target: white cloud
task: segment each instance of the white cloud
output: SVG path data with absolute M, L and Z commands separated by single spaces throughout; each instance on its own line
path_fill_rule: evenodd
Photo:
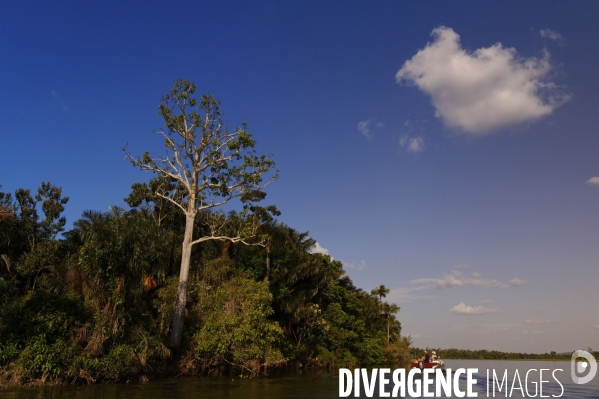
M 329 255 L 329 250 L 323 247 L 322 247 L 317 241 L 311 249 L 310 248 L 310 253 L 317 253 L 325 255 Z
M 488 304 L 492 302 L 491 300 L 482 300 L 480 303 L 483 305 Z
M 470 53 L 460 47 L 459 36 L 451 28 L 441 27 L 433 30 L 434 41 L 404 63 L 396 75 L 397 83 L 406 82 L 411 83 L 432 97 L 432 102 L 436 109 L 436 116 L 442 118 L 447 125 L 460 128 L 469 134 L 482 135 L 506 126 L 534 120 L 552 113 L 555 108 L 567 101 L 568 95 L 557 92 L 555 84 L 544 80 L 551 69 L 548 52 L 541 58 L 520 58 L 514 48 L 505 48 L 499 43 L 486 48 L 481 48 Z
M 595 176 L 597 177 L 593 177 L 586 181 L 586 183 L 590 185 L 594 185 L 599 186 L 599 176 Z
M 428 285 L 422 285 L 422 286 L 392 289 L 387 296 L 387 301 L 396 303 L 401 302 L 409 302 L 414 300 L 434 298 L 436 296 L 428 295 L 421 295 L 416 292 L 432 288 L 432 286 Z
M 514 278 L 510 280 L 510 285 L 514 287 L 519 286 L 520 286 L 526 283 L 526 280 L 524 279 Z
M 596 324 L 595 327 L 595 329 L 599 330 L 599 324 Z
M 370 139 L 374 136 L 373 135 L 370 131 L 369 125 L 371 121 L 370 119 L 366 119 L 368 120 L 361 121 L 358 123 L 357 128 L 360 133 L 369 139 Z
M 527 324 L 534 324 L 532 325 L 541 324 L 548 324 L 557 323 L 557 320 L 549 319 L 538 319 L 535 318 L 531 319 L 526 319 L 525 322 Z
M 487 308 L 483 306 L 476 306 L 474 307 L 466 305 L 463 301 L 461 303 L 451 308 L 450 312 L 461 315 L 475 315 L 495 313 L 499 312 L 499 310 L 495 308 Z
M 400 147 L 404 149 L 409 152 L 416 153 L 423 151 L 425 148 L 425 143 L 422 134 L 425 130 L 425 126 L 428 121 L 424 120 L 406 120 L 401 130 L 401 137 L 399 141 Z
M 424 142 L 423 138 L 419 137 L 410 137 L 403 135 L 399 142 L 401 147 L 406 149 L 409 152 L 416 153 L 420 152 L 424 150 Z
M 359 132 L 367 138 L 370 139 L 374 136 L 374 134 L 371 130 L 371 123 L 375 121 L 377 118 L 375 117 L 373 118 L 372 118 L 361 121 L 357 124 L 357 128 Z M 383 128 L 385 125 L 381 122 L 376 122 L 375 127 L 379 128 Z
M 427 278 L 412 280 L 411 284 L 432 284 L 438 289 L 462 287 L 463 286 L 474 286 L 486 288 L 507 288 L 511 286 L 518 286 L 524 284 L 526 281 L 516 278 L 512 279 L 509 284 L 503 283 L 494 279 L 485 279 L 478 273 L 473 273 L 473 277 L 466 277 L 460 270 L 452 270 L 450 274 L 445 274 L 444 278 Z
M 541 29 L 539 33 L 541 37 L 546 38 L 548 38 L 555 41 L 556 42 L 561 46 L 562 46 L 566 43 L 565 39 L 560 33 L 553 31 L 549 29 Z
M 352 263 L 348 263 L 342 260 L 340 260 L 345 268 L 348 269 L 359 271 L 364 271 L 367 266 L 365 261 L 361 260 L 358 264 Z

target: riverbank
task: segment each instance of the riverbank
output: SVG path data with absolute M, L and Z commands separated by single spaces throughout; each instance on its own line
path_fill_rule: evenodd
M 420 357 L 425 349 L 430 353 L 434 351 L 445 359 L 449 358 L 453 359 L 476 360 L 528 360 L 551 361 L 570 361 L 573 352 L 565 352 L 559 353 L 553 352 L 537 354 L 533 353 L 509 352 L 505 352 L 493 350 L 468 350 L 452 348 L 447 349 L 437 348 L 426 348 L 424 349 L 413 347 L 412 350 L 413 357 Z M 594 351 L 588 347 L 590 353 L 599 361 L 599 351 Z

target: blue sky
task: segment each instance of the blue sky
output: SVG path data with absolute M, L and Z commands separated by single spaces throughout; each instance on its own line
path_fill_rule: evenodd
M 123 206 L 131 184 L 151 177 L 128 165 L 120 148 L 128 143 L 131 152 L 161 151 L 161 141 L 151 132 L 163 125 L 156 106 L 178 77 L 196 81 L 200 92 L 211 92 L 221 100 L 225 118 L 233 125 L 246 120 L 261 152 L 272 153 L 282 177 L 269 188 L 266 202 L 276 204 L 282 212 L 281 220 L 299 230 L 307 230 L 332 257 L 343 260 L 356 285 L 369 290 L 382 283 L 393 290 L 387 299 L 399 303 L 404 331 L 420 346 L 479 348 L 534 352 L 599 347 L 599 244 L 599 72 L 599 35 L 594 33 L 599 23 L 599 4 L 591 1 L 467 2 L 454 3 L 329 1 L 277 2 L 145 2 L 15 2 L 4 5 L 0 20 L 0 183 L 3 191 L 38 187 L 41 181 L 52 181 L 71 197 L 66 214 L 71 223 L 86 209 L 107 210 L 111 204 Z

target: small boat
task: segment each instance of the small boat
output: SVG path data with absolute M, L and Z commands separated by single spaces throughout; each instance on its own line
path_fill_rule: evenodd
M 421 370 L 428 369 L 435 369 L 433 370 L 439 369 L 443 371 L 445 371 L 445 364 L 441 361 L 425 362 L 422 360 L 416 360 L 412 363 L 411 367 L 412 369 L 417 368 Z

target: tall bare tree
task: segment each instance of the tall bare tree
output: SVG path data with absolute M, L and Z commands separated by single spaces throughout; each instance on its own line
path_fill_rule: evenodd
M 279 176 L 274 169 L 274 162 L 267 155 L 257 155 L 254 149 L 255 142 L 243 123 L 231 131 L 223 121 L 218 102 L 212 95 L 201 95 L 198 101 L 194 96 L 196 85 L 185 80 L 178 80 L 159 106 L 160 113 L 165 121 L 165 129 L 154 132 L 163 138 L 166 151 L 165 157 L 154 157 L 147 152 L 137 159 L 127 152 L 127 158 L 133 165 L 163 176 L 172 182 L 156 190 L 155 195 L 171 202 L 186 215 L 179 283 L 170 342 L 172 350 L 179 353 L 181 347 L 192 246 L 208 240 L 216 240 L 254 244 L 262 244 L 256 237 L 256 231 L 266 211 L 277 211 L 274 207 L 260 208 L 261 212 L 256 212 L 255 203 L 265 198 L 264 187 L 274 181 Z M 215 209 L 237 198 L 244 204 L 243 211 L 228 218 L 223 211 Z M 209 235 L 194 237 L 194 226 L 197 220 L 208 227 Z

